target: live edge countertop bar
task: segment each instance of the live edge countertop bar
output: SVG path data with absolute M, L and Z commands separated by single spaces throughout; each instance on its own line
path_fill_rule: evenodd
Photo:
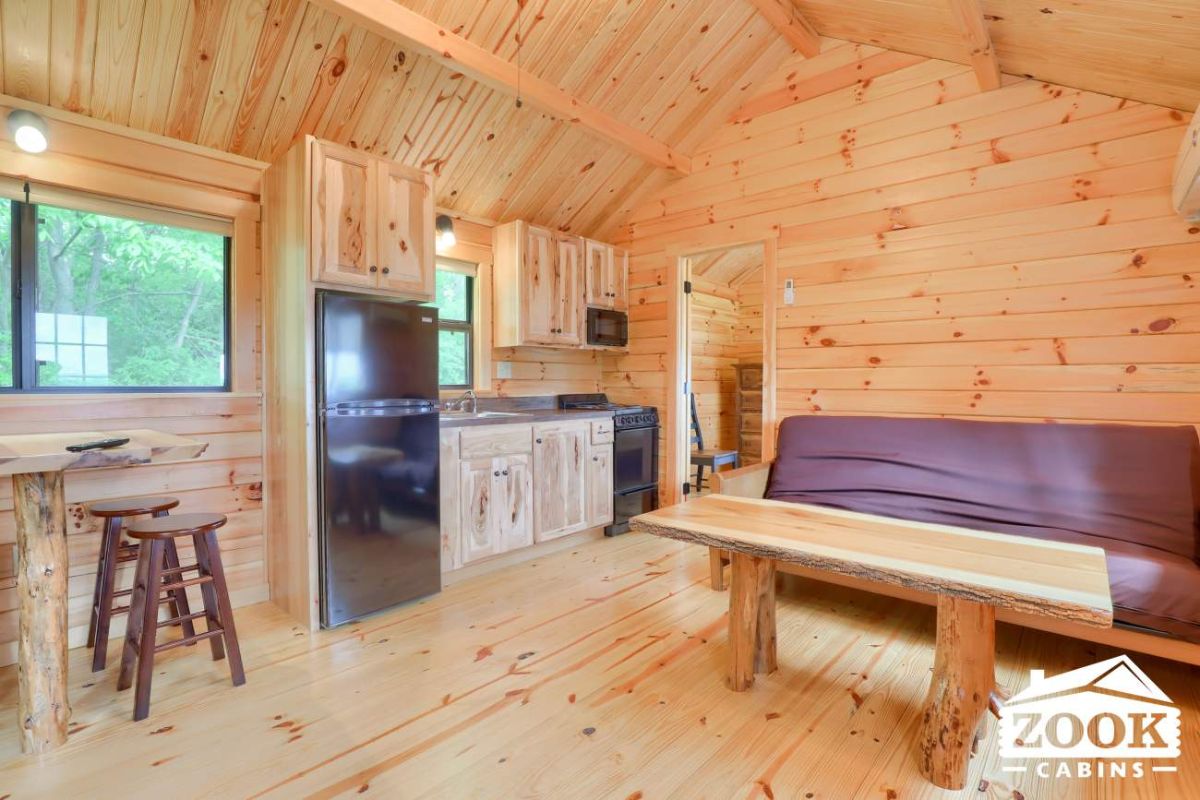
M 195 458 L 208 448 L 205 442 L 151 430 L 118 430 L 0 436 L 0 476 L 12 476 L 18 565 L 17 586 L 19 609 L 18 681 L 19 687 L 18 721 L 24 753 L 45 753 L 66 742 L 70 708 L 67 692 L 67 589 L 68 573 L 63 472 L 67 470 L 137 465 Z M 68 445 L 126 436 L 131 441 L 119 447 L 75 453 L 65 450 Z

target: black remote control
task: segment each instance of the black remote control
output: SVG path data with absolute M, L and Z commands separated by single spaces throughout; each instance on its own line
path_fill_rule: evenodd
M 119 437 L 77 444 L 69 445 L 64 449 L 71 452 L 82 452 L 97 449 L 108 449 L 124 445 L 130 441 L 130 437 Z

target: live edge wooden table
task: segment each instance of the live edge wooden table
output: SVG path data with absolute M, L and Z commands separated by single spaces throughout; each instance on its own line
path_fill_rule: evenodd
M 736 692 L 751 687 L 755 674 L 776 670 L 775 562 L 792 562 L 814 569 L 938 594 L 934 667 L 920 730 L 919 771 L 940 788 L 961 789 L 966 783 L 972 746 L 990 704 L 999 704 L 994 675 L 996 606 L 1099 627 L 1112 627 L 1112 605 L 1103 549 L 895 519 L 800 504 L 731 496 L 712 495 L 632 518 L 631 529 L 731 552 L 728 686 Z
M 156 431 L 141 429 L 0 436 L 0 476 L 12 475 L 17 551 L 17 591 L 19 603 L 18 678 L 19 690 L 18 718 L 23 752 L 45 753 L 66 742 L 70 710 L 67 692 L 68 610 L 68 562 L 63 471 L 76 469 L 135 465 L 196 458 L 208 447 L 205 442 Z M 66 451 L 67 445 L 127 436 L 131 441 L 120 447 L 76 453 Z

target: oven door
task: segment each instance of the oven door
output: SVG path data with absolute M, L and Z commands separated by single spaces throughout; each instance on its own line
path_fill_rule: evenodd
M 628 328 L 627 313 L 590 307 L 587 310 L 587 344 L 594 346 L 625 347 L 628 342 Z
M 614 493 L 622 493 L 656 484 L 658 479 L 658 427 L 648 427 L 615 431 L 614 440 Z

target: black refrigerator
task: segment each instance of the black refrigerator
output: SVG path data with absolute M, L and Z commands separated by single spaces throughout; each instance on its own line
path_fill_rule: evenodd
M 440 590 L 438 391 L 438 338 L 437 309 L 334 292 L 319 292 L 316 298 L 318 410 L 318 507 L 322 626 L 331 627 Z

